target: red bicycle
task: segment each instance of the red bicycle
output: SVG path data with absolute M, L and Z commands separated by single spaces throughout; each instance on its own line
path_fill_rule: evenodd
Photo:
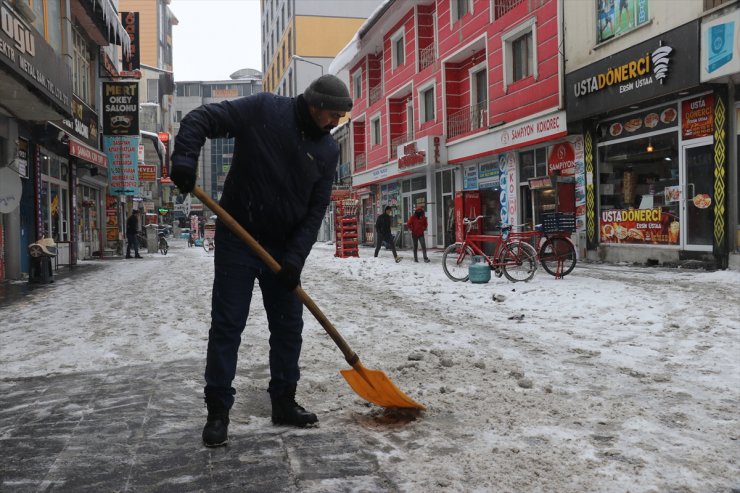
M 479 216 L 472 220 L 466 218 L 462 219 L 466 227 L 466 234 L 463 242 L 457 242 L 447 247 L 443 254 L 443 269 L 448 278 L 454 281 L 467 281 L 469 277 L 469 268 L 474 256 L 482 256 L 499 278 L 503 275 L 512 282 L 528 281 L 532 279 L 537 269 L 537 251 L 528 242 L 510 237 L 512 226 L 503 226 L 501 235 L 473 235 L 469 234 L 471 227 L 485 216 Z M 481 243 L 495 243 L 493 255 L 487 255 L 481 247 Z
M 541 225 L 537 225 L 533 231 L 512 231 L 510 235 L 513 238 L 522 240 L 533 246 L 538 253 L 538 259 L 544 270 L 558 279 L 572 272 L 576 265 L 577 261 L 576 248 L 568 232 L 564 231 L 549 232 L 543 229 Z

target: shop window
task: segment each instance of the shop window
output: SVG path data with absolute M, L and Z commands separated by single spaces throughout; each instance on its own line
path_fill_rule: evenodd
M 158 103 L 159 97 L 159 79 L 147 79 L 147 92 L 146 103 Z
M 638 2 L 634 2 L 629 0 L 595 0 L 597 4 L 597 16 L 596 20 L 597 32 L 597 42 L 601 43 L 615 37 L 626 33 L 648 22 L 649 20 L 649 4 L 650 0 L 642 0 Z
M 532 18 L 504 33 L 501 38 L 503 46 L 503 64 L 505 72 L 504 81 L 504 90 L 510 84 L 528 77 L 532 76 L 536 79 L 538 76 L 538 63 L 536 49 L 537 44 L 536 31 L 536 19 Z
M 520 175 L 520 182 L 526 183 L 529 178 L 547 175 L 547 161 L 546 163 L 547 150 L 546 146 L 541 148 L 520 152 L 519 157 Z
M 645 138 L 639 138 L 626 142 L 599 146 L 598 178 L 600 241 L 612 243 L 662 244 L 678 244 L 681 191 L 679 184 L 679 172 L 677 132 L 670 132 Z M 644 209 L 645 213 L 631 212 Z

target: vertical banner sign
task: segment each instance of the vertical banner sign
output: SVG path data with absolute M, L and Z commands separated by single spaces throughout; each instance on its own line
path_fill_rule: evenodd
M 109 181 L 111 195 L 136 195 L 138 191 L 138 164 L 139 124 L 138 115 L 139 111 L 138 82 L 103 82 L 103 148 L 110 164 Z
M 128 55 L 123 57 L 122 70 L 125 72 L 132 72 L 140 69 L 140 53 L 139 49 L 140 45 L 139 38 L 139 12 L 121 12 L 121 22 L 130 38 L 130 51 Z
M 109 241 L 114 241 L 118 239 L 119 226 L 118 221 L 118 200 L 116 196 L 106 195 L 106 239 Z
M 139 136 L 134 136 L 126 135 L 116 136 L 104 135 L 103 140 L 104 149 L 109 161 L 109 183 L 111 195 L 121 195 L 134 196 L 138 195 L 139 180 L 138 173 L 138 154 Z
M 158 136 L 160 140 L 163 144 L 165 149 L 165 154 L 162 160 L 161 178 L 163 179 L 169 177 L 169 167 L 170 151 L 169 132 L 158 132 Z
M 139 135 L 139 97 L 138 92 L 139 82 L 103 82 L 103 135 Z

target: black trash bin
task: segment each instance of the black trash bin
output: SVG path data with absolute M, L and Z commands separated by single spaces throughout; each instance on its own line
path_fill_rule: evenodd
M 29 276 L 29 283 L 35 283 L 46 284 L 54 282 L 53 279 L 53 273 L 51 261 L 51 257 L 47 256 L 42 256 L 38 257 L 30 257 Z
M 53 283 L 53 270 L 51 260 L 57 253 L 57 249 L 52 238 L 46 238 L 28 246 L 30 259 L 29 274 L 29 283 L 39 283 L 44 284 Z

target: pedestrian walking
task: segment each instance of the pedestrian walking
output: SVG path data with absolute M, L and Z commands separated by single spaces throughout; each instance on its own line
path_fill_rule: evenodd
M 382 215 L 379 215 L 375 224 L 376 248 L 373 256 L 377 258 L 383 242 L 389 243 L 396 262 L 400 262 L 401 258 L 397 253 L 395 246 L 395 241 L 390 229 L 392 208 L 387 205 Z
M 197 107 L 182 119 L 173 152 L 171 178 L 184 194 L 194 189 L 199 155 L 206 139 L 234 137 L 232 165 L 226 178 L 220 204 L 233 217 L 282 265 L 276 275 L 219 219 L 216 225 L 215 271 L 204 390 L 208 414 L 202 436 L 205 446 L 225 445 L 228 440 L 229 412 L 234 403 L 235 389 L 231 386 L 235 376 L 240 339 L 248 317 L 255 279 L 259 281 L 268 322 L 270 349 L 269 355 L 270 377 L 268 389 L 272 406 L 273 424 L 303 427 L 317 424 L 317 416 L 298 405 L 295 399 L 300 372 L 298 363 L 302 344 L 303 304 L 292 292 L 299 285 L 302 268 L 315 240 L 328 205 L 340 149 L 329 132 L 353 105 L 346 84 L 333 75 L 324 75 L 312 82 L 302 95 L 292 98 L 265 93 Z
M 413 245 L 414 262 L 418 262 L 418 246 L 421 245 L 424 262 L 430 262 L 430 260 L 427 256 L 427 253 L 424 234 L 428 226 L 428 222 L 423 209 L 424 208 L 418 207 L 414 213 L 410 217 L 407 222 L 407 227 L 411 233 Z
M 129 259 L 132 258 L 131 253 L 131 247 L 133 246 L 136 259 L 144 258 L 139 255 L 139 249 L 137 233 L 139 229 L 138 224 L 138 210 L 134 209 L 128 218 L 126 224 L 126 231 L 127 245 L 125 258 Z

